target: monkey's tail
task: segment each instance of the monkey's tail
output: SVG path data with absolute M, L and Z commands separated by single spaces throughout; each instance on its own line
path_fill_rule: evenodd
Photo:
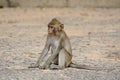
M 69 66 L 69 67 L 74 68 L 81 69 L 92 70 L 96 70 L 98 68 L 88 66 L 86 65 L 80 65 L 73 63 L 72 62 Z

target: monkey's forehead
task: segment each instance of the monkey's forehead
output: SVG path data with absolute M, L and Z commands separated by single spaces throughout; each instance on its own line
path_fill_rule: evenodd
M 56 19 L 52 19 L 49 23 L 48 25 L 52 25 L 61 24 L 61 22 L 60 21 Z
M 51 24 L 47 26 L 49 26 L 58 27 L 62 24 Z

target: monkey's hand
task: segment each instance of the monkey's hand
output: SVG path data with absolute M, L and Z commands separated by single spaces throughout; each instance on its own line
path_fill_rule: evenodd
M 39 69 L 49 69 L 49 65 L 45 64 L 44 65 L 40 66 L 42 65 L 39 65 Z
M 29 66 L 27 67 L 29 68 L 39 68 L 39 65 L 35 63 L 33 63 Z
M 43 66 L 39 65 L 39 69 L 46 69 L 44 65 Z

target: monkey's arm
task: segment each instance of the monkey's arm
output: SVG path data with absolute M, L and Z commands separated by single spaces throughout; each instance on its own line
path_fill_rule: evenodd
M 50 44 L 49 37 L 47 37 L 47 40 L 44 48 L 39 58 L 38 59 L 37 64 L 39 65 L 43 60 L 48 53 L 48 52 L 50 48 Z
M 46 55 L 47 55 L 48 51 L 49 51 L 50 45 L 49 37 L 47 37 L 46 44 L 39 58 L 38 59 L 37 63 L 33 64 L 32 64 L 27 68 L 37 68 L 41 67 L 41 63 Z
M 45 68 L 49 68 L 49 67 L 52 62 L 58 55 L 61 48 L 60 49 L 61 45 L 60 46 L 62 39 L 61 37 L 58 42 L 58 44 L 56 44 L 56 48 L 53 52 L 53 53 L 48 59 L 45 63 L 44 66 Z

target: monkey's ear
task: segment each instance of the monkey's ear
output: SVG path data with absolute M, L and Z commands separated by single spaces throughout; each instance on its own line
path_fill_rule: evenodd
M 60 26 L 61 30 L 64 29 L 64 24 L 61 24 Z

